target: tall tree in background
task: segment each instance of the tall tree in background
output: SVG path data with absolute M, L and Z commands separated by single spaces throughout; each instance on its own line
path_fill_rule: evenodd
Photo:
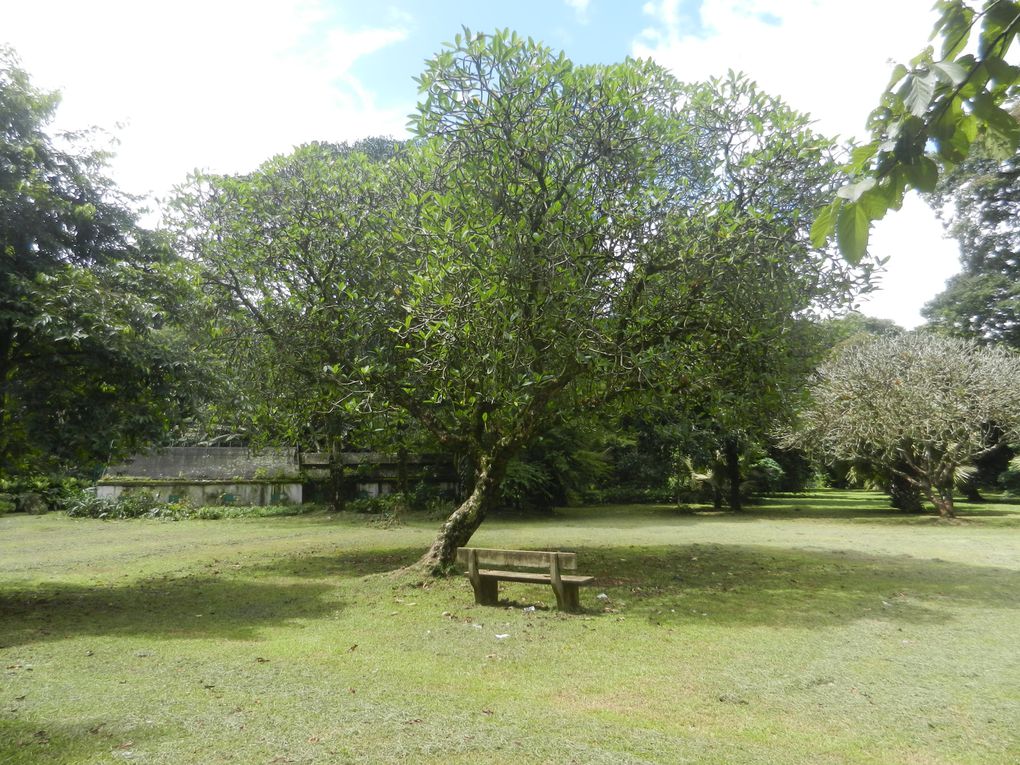
M 137 226 L 129 202 L 103 174 L 105 154 L 86 148 L 83 135 L 50 136 L 45 129 L 58 103 L 58 95 L 35 90 L 11 50 L 0 50 L 0 473 L 43 470 L 69 466 L 85 468 L 159 437 L 183 417 L 192 392 L 187 382 L 193 361 L 184 335 L 175 326 L 171 315 L 189 299 L 187 268 Z
M 962 271 L 948 282 L 947 289 L 925 307 L 924 314 L 931 324 L 952 333 L 987 343 L 1003 343 L 1020 350 L 1020 152 L 1003 159 L 979 146 L 972 154 L 941 181 L 934 198 L 936 206 L 943 213 L 948 231 L 960 242 Z M 1014 119 L 1020 120 L 1020 105 L 1011 112 Z
M 335 453 L 345 448 L 400 447 L 399 439 L 410 436 L 405 416 L 373 398 L 357 375 L 368 349 L 391 341 L 386 321 L 375 314 L 387 307 L 393 296 L 378 293 L 392 287 L 381 270 L 380 240 L 386 225 L 379 212 L 389 204 L 387 165 L 401 146 L 391 139 L 371 138 L 349 145 L 313 143 L 267 161 L 254 172 L 241 176 L 197 175 L 178 191 L 169 215 L 179 248 L 202 262 L 204 285 L 215 307 L 211 344 L 224 367 L 203 424 L 207 435 L 240 435 L 250 442 L 287 442 Z M 342 503 L 342 467 L 334 460 L 334 505 Z

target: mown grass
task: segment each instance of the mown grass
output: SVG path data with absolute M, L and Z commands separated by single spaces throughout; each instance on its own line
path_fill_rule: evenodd
M 562 763 L 1010 763 L 1020 761 L 1020 507 L 1003 503 L 961 507 L 966 519 L 956 524 L 886 512 L 874 494 L 830 492 L 776 499 L 739 516 L 634 506 L 564 510 L 549 518 L 495 518 L 486 523 L 473 541 L 480 546 L 577 549 L 582 572 L 598 576 L 598 587 L 582 592 L 583 614 L 558 614 L 548 588 L 510 585 L 503 608 L 475 607 L 468 584 L 460 576 L 422 586 L 386 573 L 417 558 L 435 531 L 435 522 L 413 519 L 396 528 L 372 527 L 367 518 L 324 514 L 172 523 L 5 516 L 0 525 L 0 763 Z

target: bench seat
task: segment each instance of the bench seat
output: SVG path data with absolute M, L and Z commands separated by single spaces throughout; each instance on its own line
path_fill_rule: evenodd
M 482 577 L 491 577 L 503 581 L 526 583 L 549 584 L 551 580 L 551 574 L 539 573 L 495 570 L 489 569 L 479 569 L 478 574 Z M 594 581 L 595 577 L 580 575 L 561 575 L 561 581 L 580 586 L 585 586 Z

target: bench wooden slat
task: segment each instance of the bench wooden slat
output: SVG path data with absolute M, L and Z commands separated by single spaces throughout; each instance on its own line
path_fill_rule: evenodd
M 457 548 L 457 561 L 462 565 L 469 565 L 468 550 L 473 549 L 477 556 L 478 563 L 493 566 L 514 566 L 549 569 L 553 555 L 558 555 L 559 567 L 566 570 L 577 570 L 577 560 L 576 553 L 556 553 L 537 551 L 505 550 L 482 548 Z
M 550 584 L 551 576 L 547 574 L 528 572 L 505 571 L 485 569 L 479 569 L 477 573 L 482 577 L 495 578 L 504 581 L 510 581 L 524 583 L 533 583 Z M 586 585 L 591 583 L 595 577 L 580 575 L 561 575 L 561 581 L 579 585 Z

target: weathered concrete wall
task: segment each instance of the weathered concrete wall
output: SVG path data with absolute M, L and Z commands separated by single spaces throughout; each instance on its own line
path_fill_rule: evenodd
M 266 448 L 255 451 L 244 447 L 174 447 L 147 454 L 135 455 L 121 464 L 108 466 L 103 480 L 115 480 L 120 477 L 168 479 L 179 478 L 197 480 L 233 480 L 242 481 L 256 479 L 299 480 L 300 469 L 296 448 Z
M 288 504 L 300 504 L 302 500 L 302 485 L 298 483 L 276 483 L 272 482 L 246 483 L 215 482 L 211 483 L 170 483 L 163 481 L 147 483 L 136 479 L 129 483 L 118 484 L 107 482 L 97 485 L 97 496 L 114 499 L 126 493 L 146 491 L 160 499 L 169 502 L 185 500 L 194 506 L 227 505 L 258 506 Z

